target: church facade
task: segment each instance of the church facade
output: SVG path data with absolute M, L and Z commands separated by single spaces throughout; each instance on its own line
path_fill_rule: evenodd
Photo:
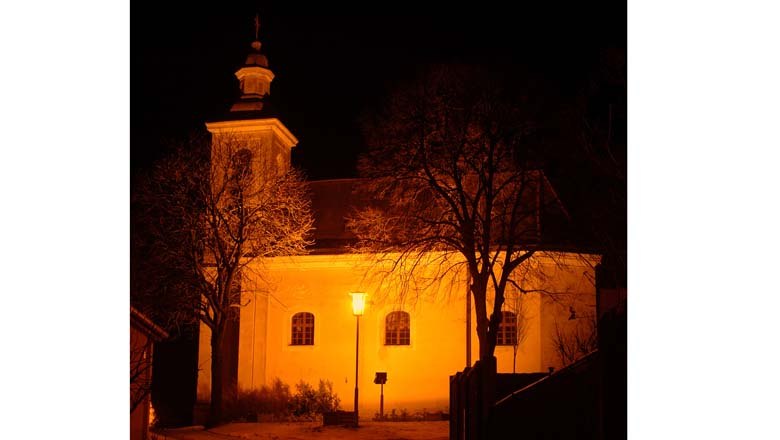
M 229 378 L 239 390 L 254 390 L 270 384 L 277 378 L 292 386 L 302 380 L 316 386 L 319 380 L 331 381 L 344 409 L 351 409 L 356 384 L 360 391 L 359 411 L 363 419 L 372 417 L 379 409 L 379 385 L 373 384 L 377 371 L 388 374 L 383 396 L 385 412 L 448 411 L 450 375 L 465 368 L 467 360 L 477 361 L 479 351 L 474 312 L 467 305 L 467 281 L 465 273 L 456 272 L 423 291 L 401 298 L 391 285 L 371 277 L 371 257 L 348 252 L 343 244 L 353 238 L 346 227 L 344 216 L 357 201 L 350 196 L 360 179 L 309 181 L 315 220 L 314 245 L 309 255 L 269 258 L 254 262 L 244 277 L 258 277 L 242 283 L 239 316 L 226 337 Z M 595 314 L 594 268 L 599 261 L 598 256 L 561 252 L 537 252 L 530 262 L 534 275 L 514 280 L 531 294 L 508 290 L 495 354 L 499 373 L 547 372 L 564 364 L 556 347 L 556 336 L 583 317 Z M 276 167 L 283 171 L 290 166 L 290 151 L 299 141 L 267 108 L 264 99 L 269 93 L 273 74 L 256 40 L 244 65 L 236 73 L 243 94 L 225 120 L 206 124 L 214 143 L 227 136 L 241 139 L 253 148 L 252 154 L 261 170 Z M 197 395 L 199 402 L 209 402 L 211 354 L 209 327 L 200 325 Z M 351 292 L 367 293 L 365 312 L 359 319 L 352 314 Z M 539 190 L 554 193 L 545 179 Z

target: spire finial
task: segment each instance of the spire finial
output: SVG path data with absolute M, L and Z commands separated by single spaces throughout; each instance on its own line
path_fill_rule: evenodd
M 261 47 L 261 44 L 259 40 L 259 29 L 260 25 L 259 14 L 256 14 L 255 19 L 254 17 L 255 35 L 255 39 L 252 43 L 251 46 L 254 50 L 259 52 Z

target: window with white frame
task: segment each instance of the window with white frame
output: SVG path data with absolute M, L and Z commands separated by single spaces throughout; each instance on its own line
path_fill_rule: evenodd
M 502 317 L 501 322 L 499 325 L 496 345 L 513 345 L 517 344 L 517 318 L 515 313 L 508 311 L 502 311 Z
M 408 312 L 399 311 L 395 311 L 388 314 L 385 321 L 385 345 L 410 345 L 410 318 Z
M 314 314 L 307 312 L 300 312 L 292 316 L 292 328 L 291 345 L 314 345 Z

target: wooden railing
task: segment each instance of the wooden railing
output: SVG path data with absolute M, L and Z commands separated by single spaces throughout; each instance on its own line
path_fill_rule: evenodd
M 542 373 L 524 374 L 496 374 L 495 358 L 486 361 L 479 361 L 473 366 L 450 377 L 450 440 L 493 440 L 522 438 L 537 439 L 596 439 L 601 437 L 599 394 L 600 390 L 599 377 L 600 366 L 598 353 L 594 352 L 572 365 L 551 374 Z
M 491 411 L 490 438 L 497 440 L 522 438 L 568 440 L 586 440 L 602 438 L 601 413 L 599 399 L 600 389 L 600 360 L 598 352 L 594 352 L 575 363 L 550 375 L 513 392 L 497 401 Z

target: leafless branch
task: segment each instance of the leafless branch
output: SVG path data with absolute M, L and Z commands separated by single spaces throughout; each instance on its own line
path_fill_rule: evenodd
M 212 334 L 212 374 L 221 369 L 221 337 L 229 320 L 234 319 L 242 306 L 241 295 L 251 277 L 241 276 L 262 265 L 263 257 L 306 253 L 313 222 L 307 190 L 302 176 L 298 171 L 283 169 L 278 163 L 268 160 L 261 153 L 268 147 L 260 144 L 260 140 L 222 134 L 209 143 L 207 139 L 197 139 L 188 145 L 181 146 L 168 158 L 158 163 L 152 173 L 141 183 L 136 199 L 140 230 L 138 236 L 143 238 L 145 272 L 139 275 L 139 286 L 151 286 L 149 297 L 143 297 L 144 289 L 133 290 L 142 302 L 150 297 L 158 301 L 165 299 L 170 309 L 208 326 Z M 212 404 L 221 397 L 219 385 L 212 379 Z
M 400 298 L 414 297 L 445 279 L 463 279 L 467 269 L 471 279 L 470 290 L 474 297 L 481 357 L 493 355 L 506 286 L 511 284 L 514 270 L 527 264 L 539 247 L 539 193 L 544 190 L 540 173 L 532 163 L 532 156 L 525 143 L 527 128 L 524 112 L 491 75 L 478 69 L 445 67 L 428 71 L 417 81 L 391 95 L 385 110 L 366 122 L 366 136 L 371 149 L 359 162 L 361 173 L 369 179 L 362 191 L 368 205 L 349 216 L 348 225 L 359 239 L 354 249 L 372 259 L 371 271 Z M 487 311 L 488 289 L 493 292 L 493 310 Z

